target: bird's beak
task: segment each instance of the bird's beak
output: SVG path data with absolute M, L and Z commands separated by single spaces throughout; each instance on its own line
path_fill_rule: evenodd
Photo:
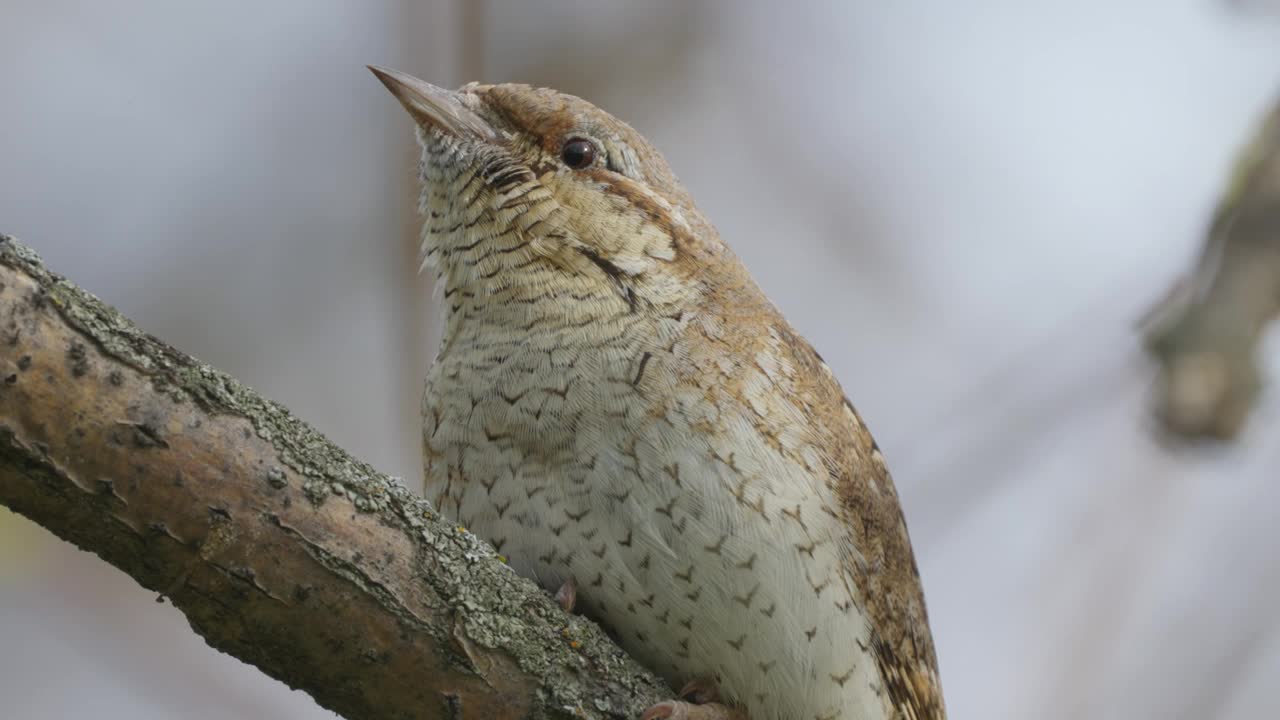
M 471 138 L 483 140 L 493 140 L 497 135 L 489 123 L 463 105 L 457 93 L 438 87 L 407 74 L 387 68 L 369 65 L 370 69 L 402 104 L 419 125 L 426 127 L 434 127 L 460 138 Z

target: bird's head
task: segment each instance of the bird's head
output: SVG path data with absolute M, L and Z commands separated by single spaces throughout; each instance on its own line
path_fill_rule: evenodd
M 579 276 L 578 281 L 599 283 L 615 288 L 625 286 L 618 296 L 632 304 L 655 300 L 680 275 L 680 255 L 689 258 L 721 253 L 723 247 L 663 158 L 636 130 L 580 98 L 548 89 L 513 84 L 483 85 L 472 83 L 452 92 L 391 69 L 370 67 L 415 119 L 422 151 L 420 170 L 423 186 L 420 211 L 426 216 L 423 240 L 424 264 L 434 267 L 446 286 L 508 285 L 533 265 Z

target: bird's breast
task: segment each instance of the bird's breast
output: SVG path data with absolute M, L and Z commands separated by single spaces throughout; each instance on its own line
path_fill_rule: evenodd
M 850 569 L 858 555 L 832 509 L 836 504 L 815 448 L 804 448 L 803 411 L 769 390 L 768 364 L 736 362 L 701 369 L 688 367 L 691 354 L 675 339 L 655 333 L 623 341 L 580 343 L 571 350 L 561 341 L 513 343 L 442 358 L 433 372 L 424 401 L 428 496 L 498 547 L 516 569 L 552 589 L 571 576 L 577 581 L 580 608 L 609 627 L 626 649 L 675 684 L 707 675 L 719 677 L 723 691 L 767 718 L 876 718 L 883 710 L 867 618 L 855 602 Z M 765 436 L 758 421 L 761 411 L 798 424 Z M 742 392 L 722 393 L 721 373 L 735 373 Z

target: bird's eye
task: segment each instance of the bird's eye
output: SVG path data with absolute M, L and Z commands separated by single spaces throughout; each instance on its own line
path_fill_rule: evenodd
M 569 167 L 576 170 L 588 167 L 594 162 L 597 151 L 595 145 L 591 141 L 581 138 L 572 138 L 566 142 L 562 148 L 561 157 L 564 163 Z

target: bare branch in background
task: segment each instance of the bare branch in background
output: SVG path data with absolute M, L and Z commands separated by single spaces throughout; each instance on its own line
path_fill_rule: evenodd
M 565 615 L 545 593 L 512 572 L 487 544 L 445 520 L 401 484 L 353 458 L 281 407 L 146 334 L 97 299 L 43 268 L 34 252 L 0 235 L 0 502 L 118 567 L 174 604 L 208 643 L 313 696 L 324 707 L 360 720 L 420 718 L 632 718 L 671 692 L 627 657 L 592 622 Z
M 1188 438 L 1231 439 L 1242 426 L 1262 386 L 1255 356 L 1265 327 L 1280 310 L 1280 106 L 1275 107 L 1241 158 L 1229 189 L 1218 208 L 1196 268 L 1174 288 L 1148 323 L 1147 344 L 1161 366 L 1158 411 L 1165 426 L 1176 435 Z
M 1261 15 L 1271 14 L 1273 17 L 1280 13 L 1280 0 L 1223 0 L 1225 6 L 1230 10 L 1247 14 L 1250 13 Z
M 550 87 L 584 97 L 612 111 L 637 95 L 652 97 L 654 91 L 687 81 L 690 67 L 706 36 L 717 28 L 715 13 L 704 3 L 667 2 L 657 12 L 651 4 L 634 7 L 622 5 L 601 11 L 602 16 L 614 17 L 614 22 L 585 33 L 579 7 L 533 4 L 516 13 L 512 7 L 482 16 L 487 38 L 503 38 L 484 47 L 477 69 L 487 75 L 466 78 L 491 82 L 522 82 Z M 643 120 L 643 104 L 626 114 L 629 120 Z

